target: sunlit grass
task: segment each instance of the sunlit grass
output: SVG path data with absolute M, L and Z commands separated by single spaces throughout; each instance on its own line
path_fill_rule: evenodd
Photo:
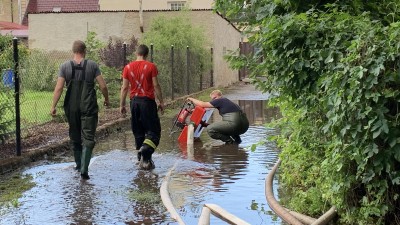
M 51 92 L 40 91 L 42 92 L 28 90 L 23 93 L 20 101 L 21 103 L 20 110 L 21 108 L 21 120 L 30 124 L 39 124 L 47 122 L 53 118 L 50 116 L 50 110 L 52 102 L 53 93 Z
M 18 199 L 21 197 L 24 192 L 30 189 L 36 185 L 32 181 L 32 177 L 30 176 L 24 176 L 19 174 L 15 174 L 10 177 L 0 177 L 2 178 L 2 182 L 0 184 L 0 207 L 9 206 L 18 207 L 19 205 Z

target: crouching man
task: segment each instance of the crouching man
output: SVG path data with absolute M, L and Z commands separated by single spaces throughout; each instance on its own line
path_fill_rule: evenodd
M 192 98 L 187 99 L 191 101 L 196 105 L 205 108 L 216 108 L 219 110 L 219 114 L 222 116 L 222 120 L 211 124 L 207 126 L 207 131 L 210 137 L 214 139 L 220 140 L 228 144 L 240 144 L 241 140 L 240 135 L 244 133 L 248 130 L 249 126 L 249 122 L 246 115 L 239 106 L 230 100 L 222 96 L 222 92 L 219 90 L 215 90 L 210 93 L 211 102 L 206 102 L 202 101 Z

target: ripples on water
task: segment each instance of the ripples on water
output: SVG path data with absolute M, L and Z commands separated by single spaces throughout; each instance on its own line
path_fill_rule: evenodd
M 125 132 L 119 133 L 99 143 L 95 148 L 96 155 L 92 161 L 90 168 L 91 179 L 87 182 L 80 182 L 79 174 L 73 171 L 72 157 L 67 158 L 65 163 L 51 162 L 47 165 L 37 166 L 26 170 L 24 174 L 31 174 L 37 186 L 25 193 L 23 197 L 19 199 L 20 208 L 3 209 L 0 213 L 0 225 L 21 224 L 117 224 L 178 224 L 173 221 L 163 205 L 159 193 L 159 189 L 164 177 L 173 165 L 177 165 L 169 182 L 169 190 L 172 201 L 179 214 L 188 225 L 197 224 L 204 203 L 217 204 L 229 212 L 252 224 L 282 224 L 280 220 L 271 215 L 264 193 L 265 178 L 271 168 L 275 163 L 279 153 L 274 144 L 267 142 L 257 146 L 255 151 L 249 150 L 251 145 L 261 142 L 275 132 L 263 126 L 265 113 L 252 113 L 253 125 L 242 137 L 243 142 L 239 146 L 233 145 L 225 145 L 220 142 L 212 140 L 205 134 L 201 135 L 201 140 L 195 143 L 193 152 L 189 152 L 183 147 L 178 147 L 175 136 L 168 136 L 168 129 L 163 130 L 162 142 L 153 157 L 157 168 L 152 171 L 139 171 L 136 164 L 136 151 L 133 151 L 133 137 L 129 129 Z M 259 107 L 263 108 L 263 103 L 242 101 L 240 106 L 251 109 Z M 211 215 L 211 224 L 227 224 L 221 220 Z M 277 180 L 274 180 L 274 193 L 277 193 Z
M 201 213 L 202 208 L 205 203 L 217 204 L 229 212 L 252 224 L 280 224 L 280 221 L 268 215 L 271 213 L 266 201 L 264 192 L 265 184 L 265 178 L 271 168 L 275 163 L 279 153 L 272 143 L 267 143 L 258 146 L 254 152 L 248 150 L 252 144 L 265 140 L 265 137 L 273 133 L 273 130 L 269 130 L 262 126 L 252 126 L 242 137 L 243 142 L 239 146 L 231 145 L 225 145 L 219 142 L 208 139 L 205 139 L 206 143 L 195 144 L 194 155 L 191 161 L 182 162 L 174 172 L 170 182 L 170 190 L 174 205 L 178 210 L 184 221 L 188 224 L 196 224 Z M 212 216 L 211 219 L 211 224 L 227 224 Z

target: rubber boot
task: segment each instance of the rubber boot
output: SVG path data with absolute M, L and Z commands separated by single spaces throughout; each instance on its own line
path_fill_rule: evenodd
M 81 168 L 81 159 L 82 151 L 74 151 L 74 156 L 76 165 L 75 170 L 77 170 L 79 172 Z
M 236 144 L 241 144 L 242 141 L 239 135 L 234 135 L 232 136 L 231 136 L 234 140 Z
M 141 157 L 139 165 L 141 169 L 148 170 L 154 169 L 155 167 L 154 163 L 152 160 L 152 155 L 154 152 L 154 148 L 144 143 L 139 151 L 141 152 Z
M 75 170 L 80 171 L 81 167 L 81 160 L 82 150 L 82 146 L 83 145 L 79 144 L 74 143 L 73 145 L 72 143 L 72 147 L 74 152 L 74 158 L 76 165 Z
M 81 171 L 80 169 L 81 174 L 81 178 L 85 180 L 90 179 L 89 175 L 88 174 L 88 169 L 90 162 L 92 154 L 92 148 L 84 147 L 83 148 L 82 152 L 81 165 Z
M 142 155 L 141 149 L 139 149 L 137 155 L 138 162 L 139 160 L 140 162 Z

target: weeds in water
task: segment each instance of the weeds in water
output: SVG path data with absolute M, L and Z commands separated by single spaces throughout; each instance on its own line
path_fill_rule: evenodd
M 128 192 L 128 198 L 142 203 L 152 203 L 152 204 L 161 202 L 161 199 L 158 193 L 159 192 L 141 191 L 137 190 L 133 190 L 133 191 Z
M 35 184 L 32 180 L 32 176 L 28 175 L 15 174 L 10 177 L 2 177 L 3 182 L 1 183 L 0 184 L 0 208 L 6 206 L 11 206 L 16 208 L 20 206 L 19 198 L 23 196 L 21 195 L 26 191 L 30 189 L 35 186 Z

